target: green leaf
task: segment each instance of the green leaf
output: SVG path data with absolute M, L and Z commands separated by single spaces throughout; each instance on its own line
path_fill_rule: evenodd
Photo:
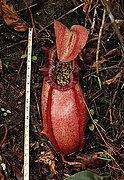
M 3 116 L 6 117 L 7 115 L 6 111 L 5 113 L 4 111 Z
M 102 87 L 102 83 L 100 78 L 96 75 L 91 75 L 96 78 L 97 78 L 100 89 Z
M 93 122 L 94 124 L 99 122 L 98 121 L 97 119 L 93 119 Z
M 98 79 L 98 81 L 100 89 L 101 89 L 102 85 L 102 83 L 99 77 L 97 77 Z
M 94 127 L 95 129 L 94 124 L 90 124 L 89 127 L 90 130 L 93 131 L 94 131 Z
M 21 57 L 21 59 L 25 59 L 27 56 L 27 54 L 23 54 Z
M 37 59 L 37 56 L 32 56 L 31 60 L 32 59 L 34 61 L 38 60 Z
M 9 64 L 9 62 L 5 62 L 4 65 L 8 70 Z
M 90 114 L 93 115 L 94 115 L 94 110 L 92 109 L 90 109 Z
M 94 173 L 87 170 L 83 171 L 82 171 L 75 174 L 67 178 L 64 179 L 67 180 L 111 180 L 110 173 L 106 172 L 104 174 L 100 175 L 98 175 Z
M 11 111 L 10 110 L 6 110 L 7 113 L 10 114 L 11 114 Z
M 3 108 L 1 108 L 1 111 L 4 112 L 6 110 Z

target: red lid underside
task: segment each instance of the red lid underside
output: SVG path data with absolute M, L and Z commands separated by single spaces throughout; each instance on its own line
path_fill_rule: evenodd
M 60 22 L 56 20 L 54 20 L 54 26 L 56 38 L 56 43 L 58 59 L 63 62 L 68 62 L 76 58 L 77 56 L 81 51 L 81 50 L 85 45 L 88 38 L 88 33 L 85 27 L 78 25 L 73 25 L 70 30 L 64 25 Z

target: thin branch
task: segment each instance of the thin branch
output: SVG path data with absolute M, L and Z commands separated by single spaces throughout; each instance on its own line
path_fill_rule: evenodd
M 106 11 L 105 7 L 104 10 L 103 15 L 102 22 L 99 33 L 98 41 L 97 45 L 96 58 L 96 72 L 98 76 L 99 73 L 99 54 L 100 48 L 100 44 L 102 33 L 103 28 L 105 20 Z

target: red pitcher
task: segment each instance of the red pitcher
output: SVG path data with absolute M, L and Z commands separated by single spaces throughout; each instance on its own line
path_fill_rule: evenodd
M 67 154 L 78 152 L 82 150 L 84 139 L 84 133 L 88 119 L 88 115 L 85 101 L 83 92 L 79 84 L 79 68 L 77 64 L 77 60 L 76 57 L 84 46 L 87 40 L 88 36 L 87 30 L 83 26 L 75 25 L 69 30 L 61 23 L 55 20 L 54 25 L 56 37 L 56 46 L 48 50 L 43 48 L 44 52 L 46 52 L 49 58 L 47 64 L 40 70 L 44 71 L 44 78 L 42 90 L 42 99 L 41 104 L 42 108 L 43 128 L 42 134 L 43 134 L 51 141 L 57 152 Z

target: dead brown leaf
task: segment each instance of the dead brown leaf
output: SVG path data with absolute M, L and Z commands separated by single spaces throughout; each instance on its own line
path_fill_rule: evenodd
M 83 166 L 81 167 L 86 168 L 92 165 L 93 165 L 95 164 L 93 163 L 98 164 L 102 162 L 97 158 L 103 155 L 103 152 L 94 152 L 94 153 L 83 155 L 82 157 L 77 155 L 76 157 L 76 161 L 71 162 L 67 161 L 62 153 L 61 154 L 62 161 L 66 164 L 74 166 L 78 166 L 76 165 L 81 166 Z
M 44 162 L 44 163 L 49 165 L 51 171 L 58 176 L 58 170 L 57 172 L 56 167 L 55 160 L 56 160 L 52 151 L 48 148 L 49 149 L 45 152 L 41 152 L 41 154 L 38 160 L 34 161 L 37 162 Z
M 114 82 L 122 75 L 122 71 L 120 71 L 116 76 L 110 79 L 105 81 L 106 84 L 109 85 Z
M 0 16 L 2 16 L 7 25 L 10 26 L 16 31 L 22 32 L 26 30 L 27 28 L 27 26 L 23 20 L 19 17 L 14 8 L 11 2 L 7 3 L 6 0 L 1 0 L 0 3 L 1 8 L 0 9 Z
M 87 154 L 81 157 L 82 156 L 76 156 L 78 161 L 81 161 L 79 162 L 83 163 L 84 167 L 88 167 L 95 164 L 101 164 L 101 160 L 99 159 L 98 158 L 98 157 L 102 157 L 103 156 L 103 152 L 94 152 L 90 154 Z

